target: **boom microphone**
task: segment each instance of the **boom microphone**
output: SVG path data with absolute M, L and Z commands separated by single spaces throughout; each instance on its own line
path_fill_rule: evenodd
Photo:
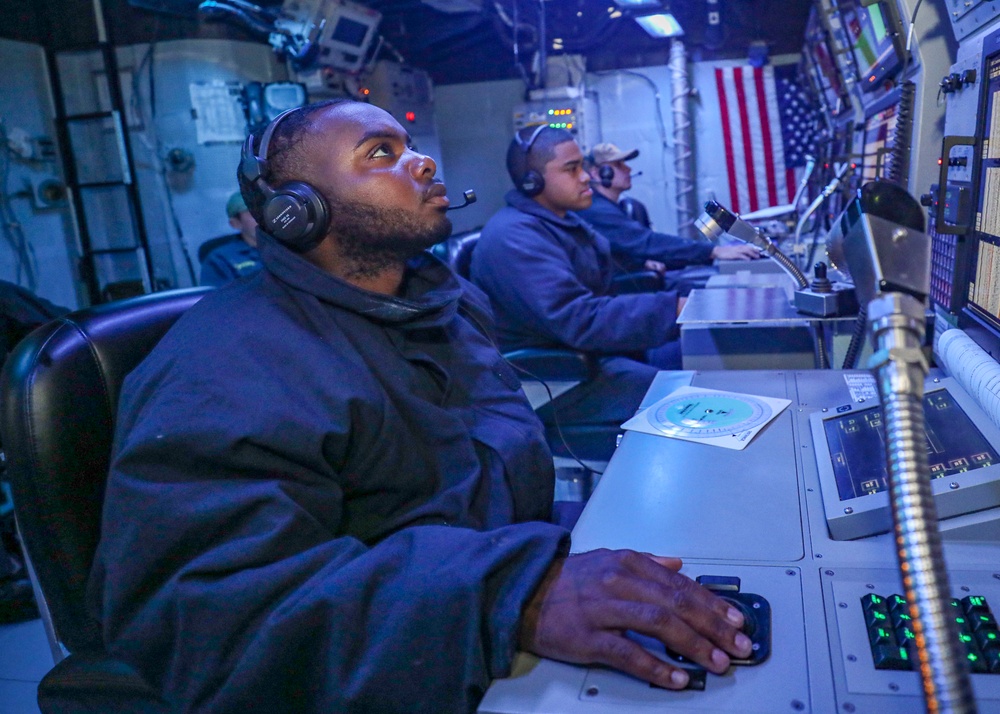
M 456 206 L 452 206 L 446 209 L 447 211 L 460 209 L 466 207 L 471 204 L 476 202 L 477 198 L 475 192 L 471 189 L 463 192 L 464 203 Z

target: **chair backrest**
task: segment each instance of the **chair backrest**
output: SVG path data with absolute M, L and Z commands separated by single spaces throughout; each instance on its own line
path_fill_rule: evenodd
M 629 197 L 624 197 L 620 199 L 619 204 L 629 217 L 641 223 L 647 227 L 651 227 L 651 221 L 645 205 L 636 199 Z
M 455 272 L 467 279 L 469 278 L 472 252 L 481 234 L 481 229 L 471 231 L 453 236 L 433 248 L 432 252 L 452 267 Z
M 140 363 L 178 318 L 211 289 L 201 288 L 158 293 L 84 309 L 56 319 L 29 334 L 10 355 L 0 377 L 0 425 L 18 525 L 25 550 L 45 602 L 39 608 L 50 615 L 55 637 L 70 653 L 102 647 L 99 625 L 85 611 L 86 586 L 100 533 L 100 521 L 120 389 L 125 376 Z
M 480 231 L 476 231 L 459 237 L 456 242 L 452 259 L 451 264 L 456 273 L 465 278 L 468 279 L 470 275 L 472 253 L 480 237 Z

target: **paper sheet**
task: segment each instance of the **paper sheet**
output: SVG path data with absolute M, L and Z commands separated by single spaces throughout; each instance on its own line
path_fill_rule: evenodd
M 762 429 L 790 404 L 790 400 L 773 398 L 686 386 L 678 389 L 639 413 L 622 425 L 624 429 L 738 450 L 744 449 Z

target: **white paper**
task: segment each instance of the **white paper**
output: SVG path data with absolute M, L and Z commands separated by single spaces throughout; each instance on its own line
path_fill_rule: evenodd
M 687 386 L 678 389 L 642 411 L 621 426 L 626 429 L 649 434 L 738 450 L 744 449 L 762 429 L 790 404 L 790 400 Z
M 202 145 L 210 143 L 229 142 L 240 143 L 246 138 L 246 120 L 240 100 L 241 85 L 237 82 L 214 81 L 190 83 L 189 88 L 192 110 L 195 120 L 197 142 Z

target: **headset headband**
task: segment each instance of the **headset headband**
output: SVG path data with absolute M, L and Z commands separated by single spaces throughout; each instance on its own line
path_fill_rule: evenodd
M 266 161 L 269 145 L 272 137 L 277 127 L 284 118 L 291 113 L 302 107 L 293 107 L 293 108 L 285 110 L 275 117 L 266 128 L 261 140 L 259 151 L 257 155 L 261 161 Z
M 515 136 L 520 147 L 525 155 L 529 153 L 533 145 L 543 130 L 544 130 L 550 127 L 546 124 L 540 124 L 535 129 L 527 140 L 522 140 L 520 132 L 516 132 Z

